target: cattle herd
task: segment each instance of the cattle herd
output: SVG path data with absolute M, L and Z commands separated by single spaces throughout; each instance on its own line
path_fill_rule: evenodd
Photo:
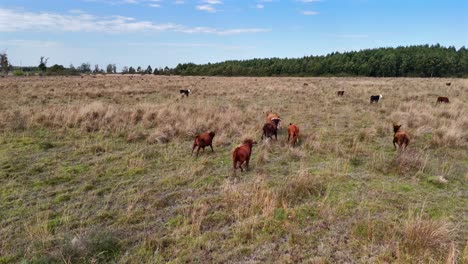
M 232 155 L 234 174 L 238 167 L 243 172 L 242 166 L 245 162 L 246 171 L 249 169 L 249 163 L 253 147 L 257 142 L 251 139 L 245 139 L 242 144 L 234 149 Z M 273 135 L 277 141 L 277 132 L 281 127 L 281 123 L 282 119 L 278 113 L 275 113 L 270 110 L 266 112 L 266 121 L 263 127 L 261 139 L 273 139 Z M 192 153 L 198 147 L 196 154 L 198 158 L 200 149 L 204 150 L 207 146 L 211 147 L 212 152 L 214 152 L 212 144 L 215 133 L 216 132 L 210 131 L 199 135 L 195 137 L 192 149 Z M 401 130 L 401 125 L 393 124 L 394 133 L 393 142 L 395 149 L 406 149 L 410 141 L 410 137 L 405 131 Z M 298 125 L 290 123 L 288 127 L 288 137 L 287 141 L 294 146 L 299 142 L 299 129 Z M 370 95 L 370 104 L 377 103 L 384 97 L 381 95 Z M 449 99 L 446 97 L 438 97 L 436 103 L 449 103 Z M 192 92 L 189 90 L 180 90 L 180 92 L 183 96 L 187 96 Z M 337 96 L 344 96 L 344 91 L 337 91 Z M 449 86 L 450 82 L 445 84 Z

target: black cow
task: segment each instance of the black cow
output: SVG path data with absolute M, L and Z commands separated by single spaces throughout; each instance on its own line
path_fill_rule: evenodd
M 379 95 L 374 95 L 370 96 L 370 103 L 378 103 L 379 101 L 383 96 L 381 94 Z
M 181 93 L 183 97 L 185 95 L 187 98 L 191 92 L 191 90 L 189 89 L 181 89 L 180 91 L 180 95 Z

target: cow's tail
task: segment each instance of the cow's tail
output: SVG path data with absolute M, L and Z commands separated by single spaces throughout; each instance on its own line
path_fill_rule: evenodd
M 239 147 L 238 147 L 234 149 L 232 157 L 233 163 L 233 168 L 235 172 L 236 169 L 237 157 L 237 153 L 239 149 Z
M 193 153 L 193 152 L 196 147 L 198 143 L 199 136 L 197 136 L 194 141 L 192 148 L 192 155 Z

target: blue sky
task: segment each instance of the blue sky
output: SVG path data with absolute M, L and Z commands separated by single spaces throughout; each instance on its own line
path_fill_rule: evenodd
M 84 62 L 104 66 L 111 62 L 117 64 L 119 70 L 124 66 L 172 67 L 185 62 L 203 63 L 237 59 L 273 57 L 301 57 L 307 55 L 321 55 L 336 51 L 345 51 L 379 47 L 440 43 L 446 46 L 468 46 L 468 0 L 275 0 L 52 0 L 0 0 L 0 51 L 6 51 L 13 65 L 37 65 L 40 56 L 49 57 L 49 64 L 78 65 Z

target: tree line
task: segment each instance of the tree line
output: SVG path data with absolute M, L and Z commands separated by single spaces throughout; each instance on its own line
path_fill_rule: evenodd
M 149 65 L 146 69 L 141 67 L 124 66 L 119 73 L 124 74 L 184 75 L 213 76 L 356 76 L 379 77 L 468 77 L 468 50 L 464 46 L 458 49 L 454 47 L 445 47 L 438 45 L 423 45 L 392 48 L 384 48 L 368 49 L 341 53 L 337 52 L 322 56 L 305 56 L 301 58 L 272 58 L 228 61 L 216 63 L 200 64 L 189 63 L 179 64 L 174 68 L 153 68 Z M 110 64 L 104 69 L 97 65 L 92 68 L 90 63 L 83 63 L 76 67 L 72 65 L 66 67 L 57 64 L 47 67 L 48 58 L 41 57 L 38 66 L 28 67 L 13 66 L 9 63 L 7 54 L 4 52 L 0 54 L 0 73 L 7 74 L 11 71 L 17 76 L 28 75 L 69 75 L 92 74 L 118 74 L 116 64 Z
M 227 76 L 357 76 L 380 77 L 468 77 L 468 51 L 464 46 L 457 50 L 455 47 L 445 47 L 438 45 L 424 45 L 390 48 L 380 48 L 340 53 L 336 52 L 323 56 L 307 56 L 300 58 L 276 58 L 241 60 L 228 61 L 217 63 L 211 63 L 199 65 L 192 63 L 179 64 L 174 70 L 175 74 L 184 75 Z

